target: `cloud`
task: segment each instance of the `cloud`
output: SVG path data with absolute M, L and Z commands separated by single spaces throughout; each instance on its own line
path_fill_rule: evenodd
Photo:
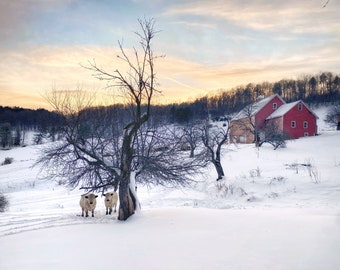
M 247 28 L 258 31 L 267 31 L 276 32 L 285 31 L 289 33 L 330 33 L 335 29 L 339 29 L 340 23 L 338 19 L 339 9 L 340 5 L 338 1 L 332 1 L 326 8 L 322 8 L 323 4 L 318 1 L 297 1 L 293 0 L 283 1 L 242 1 L 205 0 L 203 1 L 187 1 L 182 4 L 177 4 L 170 7 L 162 14 L 167 17 L 191 18 L 193 16 L 204 17 L 214 21 L 219 20 L 223 20 L 243 28 Z
M 0 35 L 1 39 L 0 48 L 5 48 L 22 47 L 33 43 L 36 36 L 34 25 L 41 15 L 47 12 L 51 12 L 58 9 L 64 5 L 75 1 L 77 0 L 0 0 Z M 46 22 L 45 24 L 43 30 L 47 27 Z M 62 12 L 61 14 L 58 16 L 62 16 Z M 51 31 L 50 29 L 46 31 Z
M 311 44 L 292 51 L 267 57 L 251 57 L 238 60 L 205 63 L 198 60 L 190 60 L 171 54 L 157 60 L 155 67 L 162 94 L 154 100 L 164 103 L 187 100 L 201 96 L 210 91 L 221 89 L 227 89 L 244 84 L 279 80 L 283 78 L 292 78 L 303 74 L 323 71 L 340 72 L 340 56 L 338 52 L 340 41 L 335 39 L 325 44 Z M 51 90 L 54 85 L 57 89 L 64 90 L 76 89 L 80 84 L 83 89 L 96 90 L 107 96 L 107 91 L 102 90 L 108 85 L 99 81 L 92 76 L 92 72 L 81 67 L 80 63 L 85 66 L 94 59 L 99 66 L 112 73 L 117 68 L 126 71 L 116 57 L 119 52 L 118 47 L 88 46 L 68 46 L 64 47 L 52 46 L 44 46 L 40 47 L 28 47 L 17 50 L 0 51 L 0 71 L 1 75 L 0 82 L 0 105 L 43 107 L 47 105 L 41 95 L 47 90 Z

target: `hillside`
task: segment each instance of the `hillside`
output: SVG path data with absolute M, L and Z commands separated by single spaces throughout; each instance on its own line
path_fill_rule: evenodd
M 116 216 L 106 216 L 102 197 L 99 196 L 95 217 L 85 219 L 80 216 L 79 196 L 82 192 L 78 190 L 70 190 L 53 182 L 38 179 L 39 167 L 31 168 L 41 146 L 29 146 L 0 152 L 0 163 L 7 157 L 13 157 L 14 163 L 0 167 L 0 191 L 8 197 L 10 204 L 8 211 L 0 214 L 0 269 L 101 269 L 111 264 L 117 269 L 297 269 L 336 269 L 340 263 L 338 252 L 340 248 L 340 133 L 331 129 L 323 121 L 324 107 L 316 111 L 319 117 L 319 136 L 289 141 L 286 148 L 274 150 L 270 145 L 265 145 L 258 150 L 252 145 L 227 146 L 223 151 L 223 163 L 227 179 L 217 183 L 214 169 L 210 166 L 204 175 L 197 175 L 197 185 L 181 189 L 169 189 L 157 187 L 137 187 L 143 210 L 125 222 L 116 221 Z

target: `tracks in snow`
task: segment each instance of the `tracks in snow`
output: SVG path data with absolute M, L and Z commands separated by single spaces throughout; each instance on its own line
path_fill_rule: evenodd
M 31 231 L 55 227 L 75 225 L 84 224 L 111 223 L 116 220 L 116 216 L 105 216 L 98 214 L 93 218 L 91 217 L 85 218 L 75 214 L 51 214 L 45 213 L 41 214 L 33 213 L 29 213 L 4 213 L 0 214 L 0 237 Z

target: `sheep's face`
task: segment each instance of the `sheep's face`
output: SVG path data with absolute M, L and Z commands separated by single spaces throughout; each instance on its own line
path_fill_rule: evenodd
M 90 204 L 94 204 L 96 201 L 96 197 L 97 199 L 98 195 L 95 195 L 91 193 L 89 195 L 88 193 L 85 197 L 85 198 L 89 203 Z
M 113 194 L 112 192 L 109 192 L 105 194 L 105 201 L 109 202 L 110 201 L 112 200 Z

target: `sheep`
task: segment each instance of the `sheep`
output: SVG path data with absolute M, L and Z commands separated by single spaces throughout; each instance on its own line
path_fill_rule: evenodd
M 96 198 L 99 196 L 92 193 L 88 193 L 81 195 L 80 203 L 80 207 L 82 208 L 82 217 L 84 217 L 84 211 L 86 215 L 86 217 L 88 217 L 88 212 L 91 211 L 92 213 L 92 217 L 94 217 L 94 211 L 96 207 Z
M 104 204 L 105 202 L 106 211 L 106 215 L 111 215 L 113 207 L 114 207 L 114 212 L 116 212 L 116 210 L 118 199 L 118 194 L 114 191 L 112 192 L 107 192 L 105 195 Z

